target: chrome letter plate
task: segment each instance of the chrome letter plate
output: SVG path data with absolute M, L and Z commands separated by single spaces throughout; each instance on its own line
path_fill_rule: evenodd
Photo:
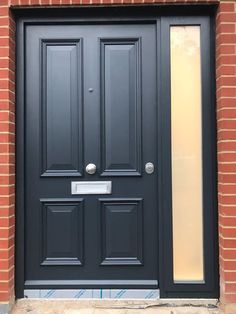
M 79 182 L 71 182 L 71 194 L 111 194 L 112 188 L 112 182 L 110 181 L 81 181 Z

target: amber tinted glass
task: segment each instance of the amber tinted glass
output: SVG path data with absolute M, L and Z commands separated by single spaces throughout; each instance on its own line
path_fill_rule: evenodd
M 172 151 L 172 199 L 173 221 L 173 266 L 174 272 L 173 276 L 175 282 L 192 282 L 204 280 L 203 263 L 203 219 L 202 214 L 203 210 L 202 181 L 202 145 L 201 90 L 200 26 L 173 26 L 170 31 L 171 49 L 171 129 Z

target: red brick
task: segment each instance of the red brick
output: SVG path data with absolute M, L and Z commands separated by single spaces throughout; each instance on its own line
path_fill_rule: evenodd
M 9 163 L 13 164 L 15 161 L 15 156 L 12 154 L 0 154 L 0 163 Z
M 10 287 L 10 284 L 7 282 L 1 282 L 0 280 L 0 291 L 8 291 Z
M 224 119 L 219 121 L 218 122 L 218 130 L 225 129 L 236 129 L 236 120 L 231 119 L 225 120 Z M 230 105 L 228 101 L 227 103 L 228 107 Z M 1 124 L 0 126 L 0 131 L 1 129 Z
M 231 118 L 235 119 L 236 117 L 236 108 L 223 108 L 216 114 L 218 115 L 218 119 L 224 119 L 222 118 L 226 119 L 224 118 L 233 119 Z M 235 87 L 235 91 L 236 93 L 236 89 Z
M 8 187 L 4 186 L 5 187 L 0 186 L 0 195 L 6 195 L 10 194 L 10 195 L 15 193 L 15 187 L 13 186 L 6 186 Z
M 233 293 L 232 292 L 236 293 L 236 283 L 226 283 L 225 286 L 225 292 L 227 293 L 231 293 L 229 292 Z
M 0 54 L 1 58 L 5 58 L 10 57 L 10 52 L 9 47 L 0 47 Z M 8 74 L 6 78 L 8 77 L 9 73 Z
M 15 166 L 13 165 L 0 165 L 0 173 L 2 174 L 6 174 L 6 175 L 10 173 L 14 173 L 15 169 Z
M 219 212 L 221 215 L 228 216 L 236 216 L 236 205 L 234 206 L 227 206 L 221 205 L 219 204 L 218 206 Z
M 12 101 L 14 101 L 14 94 L 9 90 L 0 90 L 0 99 L 4 100 L 8 100 L 8 99 Z M 2 121 L 1 118 L 1 114 L 0 117 L 0 121 Z M 1 107 L 0 109 L 2 109 Z
M 0 185 L 7 185 L 14 184 L 15 182 L 15 180 L 14 175 L 5 175 L 0 176 Z M 1 150 L 1 146 L 0 144 L 0 148 Z
M 226 45 L 220 45 L 217 50 L 216 56 L 217 58 L 221 55 L 234 55 L 235 53 L 235 46 L 230 44 Z
M 8 143 L 10 139 L 10 137 L 9 133 L 0 133 L 0 143 Z M 10 125 L 9 123 L 4 121 L 5 122 L 0 123 L 0 130 L 4 132 L 9 132 L 9 125 Z
M 228 66 L 220 65 L 217 69 L 216 71 L 217 77 L 223 75 L 235 75 L 236 73 L 236 67 L 234 66 Z
M 3 143 L 14 143 L 15 141 L 15 135 L 10 133 L 4 133 L 0 134 L 0 142 Z
M 235 248 L 236 246 L 236 239 L 221 239 L 222 243 L 225 249 L 226 248 Z M 236 279 L 236 276 L 235 277 Z
M 3 26 L 9 26 L 10 24 L 9 18 L 7 17 L 4 17 L 0 18 L 0 27 Z
M 11 4 L 12 6 L 16 5 L 20 5 L 20 0 L 11 0 Z
M 1 101 L 0 99 L 0 110 L 3 110 L 13 112 L 15 111 L 15 105 L 11 102 L 8 100 L 3 100 Z M 1 120 L 0 122 L 1 124 Z
M 9 217 L 11 218 L 1 218 L 0 221 L 0 227 L 9 227 L 14 226 L 15 220 L 15 218 L 13 217 Z M 1 255 L 0 258 L 1 260 Z
M 14 133 L 15 131 L 15 124 L 13 123 L 11 123 L 3 121 L 4 122 L 0 122 L 0 132 L 9 132 Z
M 0 68 L 9 68 L 9 59 L 0 59 Z
M 0 260 L 5 259 L 9 259 L 13 256 L 14 252 L 14 247 L 12 247 L 12 248 L 4 250 L 0 250 Z
M 231 173 L 236 172 L 236 164 L 232 163 L 220 163 L 219 162 L 218 167 L 219 172 L 225 173 L 229 172 L 227 173 Z M 236 197 L 235 199 L 235 205 L 236 203 Z
M 0 249 L 4 249 L 9 248 L 13 245 L 14 245 L 14 237 L 13 237 L 9 239 L 0 239 Z
M 236 98 L 222 98 L 218 100 L 218 109 L 221 109 L 225 107 L 231 107 L 236 109 Z M 219 124 L 222 121 L 218 121 L 218 126 Z
M 235 151 L 236 149 L 236 141 L 224 141 L 226 142 L 221 142 L 217 144 L 218 150 L 219 151 Z
M 1 218 L 5 217 L 6 218 L 14 215 L 15 213 L 15 211 L 14 206 L 11 206 L 7 207 L 0 207 L 0 216 Z M 1 227 L 5 227 L 7 226 L 3 226 Z
M 236 217 L 235 217 L 219 216 L 219 221 L 222 226 L 228 227 L 232 227 L 236 226 Z
M 14 265 L 14 258 L 12 258 L 10 259 L 0 260 L 0 269 L 8 269 L 12 266 Z
M 228 56 L 228 55 L 226 56 L 222 55 L 224 56 L 220 56 L 218 59 L 219 64 L 226 65 L 230 64 L 231 66 L 231 64 L 234 65 L 236 64 L 236 55 Z
M 217 21 L 224 22 L 236 22 L 236 13 L 226 13 L 222 12 L 224 13 L 220 13 L 217 19 Z
M 221 250 L 221 252 L 223 252 L 223 255 L 225 259 L 231 260 L 235 260 L 236 258 L 236 250 Z
M 236 272 L 231 271 L 227 271 L 226 273 L 225 271 L 225 281 L 236 281 Z
M 220 33 L 235 33 L 235 24 L 222 24 L 224 23 L 220 24 L 218 31 Z
M 227 303 L 236 303 L 236 294 L 232 294 L 228 293 L 226 294 L 225 292 L 224 297 L 224 302 Z M 230 313 L 234 314 L 233 312 Z
M 0 271 L 0 280 L 4 280 L 5 281 L 9 280 L 9 281 L 13 278 L 14 274 L 14 268 L 9 269 L 11 270 L 5 271 Z
M 230 174 L 224 173 L 226 174 L 219 174 L 218 177 L 221 182 L 228 183 L 235 183 L 236 181 L 235 182 L 236 178 L 236 174 Z
M 0 30 L 0 36 L 9 36 L 9 28 L 3 27 L 1 27 Z M 0 56 L 1 54 L 1 49 L 0 51 Z
M 8 206 L 12 204 L 14 204 L 15 198 L 15 196 L 13 195 L 11 196 L 0 196 L 0 206 Z
M 15 146 L 12 142 L 9 146 L 9 144 L 1 144 L 0 142 L 0 149 L 1 153 L 15 153 Z M 0 176 L 0 184 L 2 179 L 3 178 L 5 177 L 3 177 L 1 178 Z
M 9 8 L 7 6 L 3 6 L 1 7 L 0 5 L 0 16 L 7 16 L 9 12 Z
M 12 228 L 4 228 L 6 229 L 0 228 L 0 238 L 8 238 L 14 236 L 14 227 L 10 227 Z
M 219 6 L 220 13 L 221 12 L 234 12 L 234 4 L 233 2 L 229 3 L 230 2 L 226 3 L 228 2 L 221 2 Z
M 14 114 L 10 112 L 4 111 L 0 111 L 0 121 L 4 121 L 9 122 L 7 121 L 14 122 Z
M 229 194 L 236 194 L 236 185 L 225 185 L 219 184 L 218 186 L 218 190 L 220 193 Z M 231 155 L 233 154 L 229 154 L 227 155 Z M 226 157 L 221 157 L 224 158 Z M 225 155 L 224 153 L 223 155 Z M 235 156 L 234 157 L 235 159 Z
M 218 99 L 222 97 L 236 97 L 236 89 L 234 88 L 222 86 L 220 89 L 218 88 L 217 92 L 217 97 Z M 219 87 L 219 86 L 217 83 L 217 87 Z
M 0 292 L 0 301 L 4 302 L 9 301 L 10 296 L 9 292 Z
M 223 195 L 219 194 L 218 197 L 219 203 L 222 204 L 230 206 L 232 206 L 236 205 L 236 195 Z M 232 224 L 236 222 L 236 221 L 232 219 L 231 226 L 233 226 Z M 225 218 L 227 218 L 226 216 Z M 230 218 L 231 220 L 231 217 Z
M 40 5 L 40 0 L 30 0 L 30 4 L 33 5 Z
M 221 269 L 225 271 L 227 271 L 234 270 L 236 267 L 236 260 L 229 260 L 231 261 L 223 259 L 222 255 L 220 258 Z
M 218 130 L 218 140 L 236 140 L 236 130 Z M 0 136 L 0 141 L 1 139 L 1 134 Z
M 236 238 L 236 228 L 232 228 L 224 226 L 225 225 L 220 225 L 219 230 L 220 235 L 224 238 Z
M 8 46 L 9 46 L 9 38 L 1 38 L 0 36 L 0 45 L 1 47 Z
M 4 70 L 0 69 L 0 76 L 1 80 L 3 78 L 9 78 L 9 74 L 10 74 L 8 70 Z M 1 54 L 1 50 L 0 48 L 0 52 Z M 5 48 L 1 48 L 4 49 L 5 51 Z
M 227 86 L 236 86 L 236 76 L 226 76 L 228 77 L 223 77 L 219 79 L 219 84 Z

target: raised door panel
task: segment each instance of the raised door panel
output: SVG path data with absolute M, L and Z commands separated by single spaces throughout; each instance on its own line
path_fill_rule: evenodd
M 68 41 L 66 40 L 48 40 L 42 42 L 42 80 L 41 84 L 42 88 L 42 164 L 42 176 L 76 176 L 81 175 L 83 153 L 82 136 L 82 63 L 81 40 Z
M 143 237 L 143 233 L 142 229 L 143 224 L 142 199 L 100 199 L 101 211 L 101 245 L 102 243 L 101 252 L 102 260 L 101 265 L 142 265 Z
M 140 52 L 141 41 L 138 39 L 101 39 L 101 73 L 102 127 L 102 176 L 137 176 L 141 174 L 141 81 L 140 77 L 141 73 L 141 56 Z
M 53 266 L 58 265 L 82 265 L 83 255 L 83 199 L 41 199 L 42 209 L 42 261 L 41 265 Z

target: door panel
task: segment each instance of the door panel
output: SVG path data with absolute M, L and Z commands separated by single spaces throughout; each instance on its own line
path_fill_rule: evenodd
M 131 286 L 136 288 L 157 287 L 158 250 L 157 243 L 158 226 L 157 217 L 157 173 L 147 174 L 144 169 L 147 162 L 156 163 L 157 157 L 156 120 L 156 29 L 154 24 L 103 24 L 98 25 L 31 25 L 26 28 L 26 206 L 25 214 L 26 253 L 26 288 L 35 287 L 120 287 L 127 288 Z M 71 181 L 99 181 L 104 179 L 112 182 L 112 195 L 71 195 Z M 88 163 L 94 163 L 98 168 L 93 176 L 86 173 L 85 168 Z
M 102 175 L 112 176 L 119 175 L 140 175 L 141 167 L 141 89 L 140 85 L 141 81 L 140 77 L 141 73 L 140 39 L 129 39 L 125 40 L 119 39 L 101 40 L 101 74 L 102 80 L 101 85 L 103 134 L 102 132 Z
M 142 265 L 143 238 L 143 234 L 142 230 L 143 226 L 143 208 L 142 199 L 108 199 L 100 199 L 101 205 L 101 226 L 102 248 L 101 250 L 102 254 L 102 260 L 101 265 Z
M 43 229 L 42 250 L 43 260 L 41 265 L 81 265 L 83 256 L 83 199 L 66 199 L 62 200 L 58 199 L 41 199 L 42 206 L 41 210 L 42 214 L 42 225 Z
M 82 139 L 82 73 L 81 65 L 82 63 L 81 45 L 81 41 L 49 41 L 41 41 L 42 49 L 41 61 L 42 65 L 42 95 L 43 99 L 41 108 L 42 114 L 43 174 L 45 176 L 62 176 L 81 175 L 83 150 Z

